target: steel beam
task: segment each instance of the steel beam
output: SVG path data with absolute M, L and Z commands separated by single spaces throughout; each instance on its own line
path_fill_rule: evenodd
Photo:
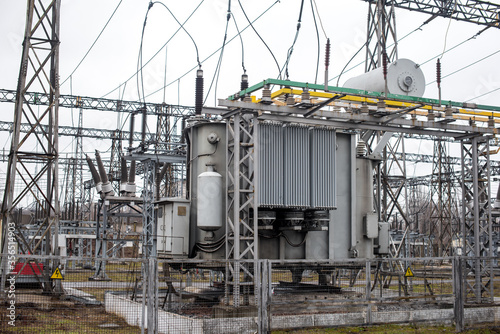
M 258 147 L 258 122 L 256 113 L 243 113 L 237 112 L 228 118 L 227 127 L 227 189 L 226 252 L 226 259 L 230 260 L 227 265 L 226 272 L 226 304 L 229 304 L 231 286 L 233 294 L 233 306 L 238 307 L 243 304 L 249 305 L 249 289 L 253 288 L 258 292 L 258 288 L 255 284 L 255 270 L 258 258 L 258 212 L 257 191 L 256 187 L 258 183 L 258 155 L 255 151 Z M 242 287 L 245 287 L 243 296 L 239 295 Z M 255 297 L 258 298 L 258 293 L 254 293 Z M 247 262 L 243 260 L 251 260 Z
M 194 115 L 194 107 L 164 104 L 165 103 L 145 103 L 137 101 L 128 101 L 69 95 L 60 95 L 58 101 L 60 107 L 65 108 L 80 108 L 86 110 L 94 110 L 120 112 L 135 113 L 146 105 L 147 114 L 152 115 L 156 115 L 185 116 Z M 50 98 L 49 94 L 36 92 L 24 92 L 24 102 L 29 105 L 49 105 Z M 16 91 L 4 89 L 0 89 L 0 102 L 10 102 L 14 103 L 16 100 Z
M 433 0 L 386 0 L 385 5 L 419 12 L 431 15 L 434 17 L 440 16 L 441 17 L 452 18 L 456 20 L 479 24 L 480 25 L 499 28 L 500 12 L 500 4 L 486 1 L 466 0 L 443 0 L 439 1 Z M 378 0 L 363 0 L 373 5 Z

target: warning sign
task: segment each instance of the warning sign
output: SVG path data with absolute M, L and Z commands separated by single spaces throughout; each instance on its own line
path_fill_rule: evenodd
M 405 274 L 405 277 L 414 277 L 413 271 L 412 271 L 411 267 L 407 267 Z
M 52 273 L 51 279 L 63 279 L 63 277 L 59 269 L 60 268 L 56 268 L 56 269 L 53 274 Z

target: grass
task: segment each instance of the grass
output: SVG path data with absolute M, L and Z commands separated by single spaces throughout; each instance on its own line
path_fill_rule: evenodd
M 18 310 L 17 317 L 14 328 L 8 325 L 4 312 L 1 312 L 1 322 L 0 333 L 17 333 L 64 334 L 111 333 L 135 334 L 140 333 L 140 328 L 130 326 L 121 318 L 105 312 L 104 307 L 84 307 L 80 306 L 72 307 L 68 307 L 68 305 L 51 305 L 51 307 L 46 309 L 42 309 L 33 305 L 26 305 Z M 102 327 L 110 324 L 114 327 Z
M 362 326 L 358 327 L 328 328 L 305 329 L 299 330 L 294 330 L 272 331 L 272 334 L 318 334 L 322 333 L 329 334 L 327 333 L 350 334 L 358 333 L 367 334 L 400 334 L 404 333 L 413 334 L 447 334 L 456 333 L 455 328 L 451 326 L 437 326 L 415 325 L 381 325 L 379 326 L 372 326 L 366 327 Z M 470 334 L 495 334 L 500 333 L 500 328 L 494 328 L 475 328 L 469 329 L 461 333 Z

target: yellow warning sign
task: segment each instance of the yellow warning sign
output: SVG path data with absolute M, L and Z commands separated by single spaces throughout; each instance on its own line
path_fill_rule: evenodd
M 414 277 L 413 270 L 412 272 L 411 267 L 407 267 L 405 274 L 405 277 Z
M 63 277 L 59 269 L 60 268 L 56 268 L 56 269 L 53 274 L 52 273 L 51 279 L 63 279 Z

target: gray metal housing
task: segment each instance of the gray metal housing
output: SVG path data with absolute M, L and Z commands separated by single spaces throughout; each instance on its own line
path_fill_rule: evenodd
M 305 126 L 301 124 L 285 124 L 278 122 L 259 122 L 259 135 L 254 147 L 258 166 L 258 181 L 256 190 L 258 197 L 259 247 L 258 258 L 277 259 L 341 259 L 357 257 L 374 258 L 374 247 L 384 251 L 388 245 L 379 245 L 389 239 L 383 237 L 379 238 L 379 225 L 373 199 L 373 173 L 375 162 L 366 157 L 358 157 L 356 150 L 357 139 L 353 134 L 338 132 L 331 128 Z M 224 259 L 226 254 L 222 241 L 226 238 L 226 224 L 211 233 L 197 227 L 198 176 L 207 170 L 207 165 L 213 165 L 216 171 L 222 175 L 224 191 L 226 191 L 226 167 L 227 161 L 226 124 L 221 122 L 193 121 L 186 131 L 189 152 L 188 167 L 188 181 L 190 206 L 189 229 L 189 242 L 190 256 L 203 259 Z M 226 201 L 224 197 L 222 210 L 226 212 Z M 374 245 L 375 238 L 379 243 Z

